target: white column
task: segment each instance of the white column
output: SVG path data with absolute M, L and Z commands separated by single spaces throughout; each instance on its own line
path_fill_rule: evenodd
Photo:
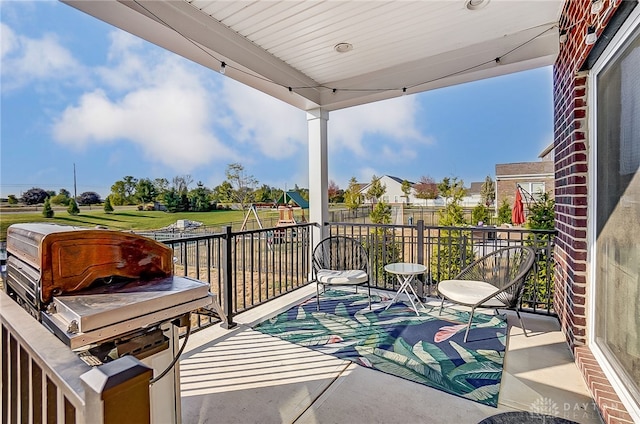
M 309 180 L 309 221 L 317 223 L 322 227 L 313 230 L 313 239 L 316 244 L 329 233 L 322 226 L 328 219 L 328 163 L 327 130 L 328 112 L 320 108 L 307 111 L 308 129 Z

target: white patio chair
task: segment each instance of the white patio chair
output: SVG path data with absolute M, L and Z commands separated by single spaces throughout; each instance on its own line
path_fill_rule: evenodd
M 324 239 L 314 248 L 313 257 L 313 279 L 317 284 L 317 310 L 319 310 L 321 290 L 325 291 L 327 286 L 355 286 L 357 294 L 358 286 L 366 285 L 368 290 L 369 308 L 371 310 L 371 297 L 369 271 L 369 260 L 367 251 L 360 242 L 352 238 L 344 236 L 332 236 Z
M 464 338 L 466 343 L 476 308 L 511 309 L 515 310 L 526 336 L 526 331 L 518 309 L 520 305 L 522 295 L 527 277 L 535 261 L 535 252 L 533 248 L 526 246 L 512 246 L 496 250 L 486 255 L 464 268 L 454 279 L 440 281 L 437 286 L 437 290 L 442 298 L 440 314 L 445 300 L 461 305 L 471 307 L 469 320 Z

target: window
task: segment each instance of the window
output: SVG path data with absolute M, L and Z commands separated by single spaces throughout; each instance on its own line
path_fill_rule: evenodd
M 590 248 L 592 284 L 594 296 L 592 311 L 592 333 L 590 341 L 600 360 L 606 364 L 611 379 L 622 393 L 621 397 L 632 414 L 639 414 L 640 402 L 640 36 L 639 13 L 634 13 L 631 26 L 620 31 L 627 39 L 612 43 L 612 50 L 592 69 L 592 85 L 590 95 L 594 113 L 591 117 L 595 170 L 590 187 L 595 199 L 595 207 L 590 204 Z
M 545 182 L 523 182 L 519 183 L 520 187 L 532 196 L 534 200 L 539 200 L 541 196 L 545 193 Z

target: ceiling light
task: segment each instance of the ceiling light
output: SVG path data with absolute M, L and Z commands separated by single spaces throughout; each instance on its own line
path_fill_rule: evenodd
M 489 0 L 466 0 L 465 5 L 466 8 L 470 10 L 477 10 L 482 8 L 486 6 L 489 2 Z
M 345 53 L 350 51 L 353 50 L 353 45 L 349 43 L 339 43 L 334 46 L 334 50 L 339 53 Z
M 597 40 L 596 28 L 593 26 L 589 26 L 587 30 L 587 33 L 585 39 L 585 43 L 588 45 L 593 45 Z

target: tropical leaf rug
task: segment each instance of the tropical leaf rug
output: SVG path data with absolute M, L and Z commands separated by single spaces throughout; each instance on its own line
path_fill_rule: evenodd
M 257 331 L 374 369 L 419 383 L 484 404 L 496 407 L 503 367 L 507 326 L 505 320 L 498 316 L 477 313 L 466 344 L 463 342 L 465 325 L 469 317 L 468 313 L 445 308 L 439 317 L 439 306 L 425 307 L 418 316 L 405 303 L 396 303 L 384 310 L 391 297 L 372 296 L 372 310 L 368 310 L 368 301 L 366 295 L 330 290 L 321 295 L 320 311 L 316 311 L 316 299 L 312 298 L 254 327 Z

